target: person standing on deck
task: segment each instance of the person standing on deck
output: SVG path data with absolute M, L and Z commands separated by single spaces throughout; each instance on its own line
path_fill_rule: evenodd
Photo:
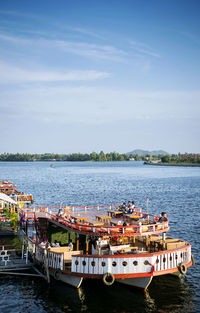
M 70 239 L 69 242 L 68 246 L 70 251 L 73 251 L 73 246 L 72 239 Z

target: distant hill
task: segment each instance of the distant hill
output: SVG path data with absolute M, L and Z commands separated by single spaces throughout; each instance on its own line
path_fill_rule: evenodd
M 155 150 L 151 151 L 139 149 L 136 149 L 130 152 L 125 153 L 128 154 L 135 154 L 133 155 L 137 154 L 139 156 L 143 156 L 147 154 L 156 155 L 162 154 L 163 155 L 168 155 L 169 153 L 165 151 L 161 150 Z

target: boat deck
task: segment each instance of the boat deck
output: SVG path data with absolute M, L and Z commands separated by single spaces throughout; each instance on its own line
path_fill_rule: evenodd
M 51 222 L 68 230 L 72 230 L 76 233 L 89 235 L 104 236 L 107 234 L 111 236 L 124 236 L 125 232 L 128 237 L 132 236 L 157 234 L 169 231 L 168 221 L 158 222 L 159 217 L 141 212 L 141 208 L 136 208 L 134 213 L 128 214 L 122 212 L 114 208 L 108 206 L 103 208 L 95 207 L 90 208 L 86 207 L 83 211 L 83 207 L 78 208 L 70 207 L 67 213 L 62 212 L 61 216 L 58 216 L 58 210 L 43 207 L 37 208 L 30 208 L 22 209 L 20 213 L 21 216 L 25 217 L 24 219 L 34 223 L 34 219 L 41 218 L 46 218 Z

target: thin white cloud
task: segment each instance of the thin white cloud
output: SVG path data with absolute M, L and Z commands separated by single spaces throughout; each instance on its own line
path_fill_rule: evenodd
M 21 111 L 21 115 L 26 114 L 39 118 L 48 117 L 52 119 L 52 121 L 66 123 L 70 119 L 71 122 L 80 122 L 88 124 L 103 124 L 111 121 L 117 125 L 123 125 L 123 123 L 117 123 L 124 120 L 124 125 L 128 126 L 126 122 L 128 119 L 132 125 L 137 121 L 141 121 L 141 125 L 147 121 L 151 121 L 157 123 L 184 120 L 190 120 L 188 125 L 191 124 L 191 120 L 196 119 L 200 114 L 199 101 L 200 91 L 171 91 L 139 92 L 130 90 L 79 86 L 80 87 L 58 86 L 28 86 L 18 88 L 10 93 L 9 90 L 1 93 L 2 108 L 9 114 L 16 111 L 17 116 Z
M 47 82 L 82 81 L 91 81 L 99 79 L 103 79 L 108 77 L 112 74 L 105 72 L 91 71 L 66 71 L 64 72 L 45 70 L 46 71 L 29 70 L 22 68 L 17 67 L 0 61 L 0 83 L 4 84 L 13 83 L 18 83 L 27 82 L 25 83 L 34 82 Z
M 97 33 L 81 27 L 67 27 L 67 29 L 71 30 L 78 33 L 92 37 L 100 39 L 105 39 L 105 38 Z
M 14 44 L 18 46 L 25 45 L 26 50 L 30 46 L 37 48 L 41 48 L 43 49 L 50 48 L 59 49 L 66 52 L 86 57 L 93 57 L 91 58 L 110 60 L 120 62 L 124 62 L 127 55 L 125 51 L 118 49 L 113 46 L 109 45 L 101 45 L 91 44 L 84 42 L 75 42 L 64 40 L 47 39 L 41 38 L 35 39 L 30 39 L 14 36 L 9 35 L 1 33 L 0 35 L 0 39 L 11 44 Z
M 131 40 L 129 41 L 131 46 L 134 50 L 138 52 L 142 55 L 146 55 L 157 58 L 160 58 L 160 55 L 152 49 L 147 45 L 140 42 L 136 42 L 136 41 Z
M 19 11 L 4 10 L 0 10 L 0 16 L 1 14 L 7 16 L 5 15 L 9 16 L 22 17 L 27 19 L 32 18 L 40 18 L 38 17 L 42 18 L 40 16 L 32 13 L 30 15 L 30 11 L 29 13 L 23 13 Z
M 199 147 L 199 123 L 200 109 L 199 105 L 200 91 L 193 91 L 189 90 L 181 91 L 170 90 L 149 92 L 151 91 L 137 91 L 121 89 L 103 88 L 79 86 L 80 87 L 70 86 L 27 85 L 13 88 L 12 92 L 7 88 L 1 90 L 0 108 L 1 124 L 1 131 L 10 141 L 13 137 L 13 130 L 25 141 L 32 138 L 30 150 L 38 137 L 36 150 L 43 149 L 48 146 L 52 149 L 52 138 L 56 135 L 54 149 L 62 149 L 57 146 L 63 147 L 63 142 L 68 146 L 72 148 L 72 143 L 75 142 L 75 150 L 82 149 L 95 142 L 98 150 L 102 141 L 102 147 L 110 149 L 110 144 L 117 143 L 121 148 L 125 143 L 130 146 L 130 139 L 137 145 L 163 145 L 163 139 L 167 148 L 171 151 L 182 148 L 186 151 L 196 151 Z M 5 140 L 0 148 L 4 151 L 9 151 L 10 147 Z M 45 141 L 40 137 L 46 136 Z M 73 128 L 73 132 L 68 131 Z M 9 129 L 5 126 L 10 125 Z M 27 153 L 28 145 L 26 148 Z
M 200 37 L 195 34 L 188 32 L 184 31 L 186 32 L 183 31 L 179 33 L 194 43 L 198 45 L 200 45 Z

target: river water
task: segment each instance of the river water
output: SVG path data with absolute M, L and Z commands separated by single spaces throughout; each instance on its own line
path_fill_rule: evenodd
M 116 283 L 110 287 L 105 287 L 101 281 L 85 281 L 79 290 L 70 287 L 60 282 L 52 281 L 50 286 L 38 279 L 5 277 L 0 277 L 0 312 L 5 313 L 32 312 L 30 313 L 49 312 L 118 313 L 148 313 L 153 312 L 166 313 L 200 312 L 200 264 L 199 260 L 200 240 L 200 168 L 180 167 L 164 167 L 144 165 L 140 162 L 103 162 L 99 163 L 91 162 L 54 162 L 54 167 L 50 167 L 51 162 L 36 162 L 24 163 L 6 162 L 0 164 L 0 179 L 10 180 L 18 186 L 18 190 L 33 194 L 36 206 L 51 206 L 68 205 L 85 205 L 118 204 L 130 200 L 134 200 L 137 206 L 146 209 L 146 199 L 149 198 L 149 212 L 158 215 L 162 211 L 167 211 L 171 227 L 168 235 L 188 241 L 192 244 L 192 252 L 197 263 L 189 269 L 184 282 L 175 277 L 167 276 L 154 278 L 146 295 Z

